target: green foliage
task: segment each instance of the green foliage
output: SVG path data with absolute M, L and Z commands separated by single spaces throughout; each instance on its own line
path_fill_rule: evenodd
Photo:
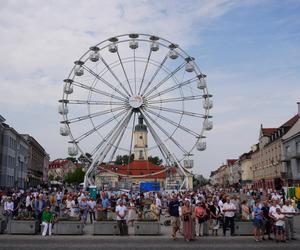
M 83 182 L 84 181 L 84 177 L 85 173 L 83 172 L 82 168 L 77 168 L 72 172 L 70 172 L 66 174 L 65 178 L 65 182 L 69 183 L 70 184 L 78 184 Z
M 128 164 L 129 158 L 129 156 L 127 155 L 118 155 L 116 156 L 115 165 L 117 165 Z M 134 159 L 134 154 L 131 154 L 130 161 L 131 163 Z
M 74 157 L 67 157 L 66 159 L 73 162 L 74 163 L 78 163 L 78 160 Z
M 77 160 L 79 161 L 77 162 L 83 163 L 87 163 L 92 161 L 92 155 L 88 153 L 85 153 L 85 156 L 82 154 L 79 156 Z M 91 161 L 88 160 L 89 158 L 90 160 Z
M 154 157 L 150 156 L 148 157 L 148 161 L 154 164 L 155 165 L 161 165 L 163 161 L 162 159 L 161 159 L 157 156 Z

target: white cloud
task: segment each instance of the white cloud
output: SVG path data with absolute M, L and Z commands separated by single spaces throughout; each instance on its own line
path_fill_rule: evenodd
M 86 0 L 68 1 L 16 1 L 2 1 L 0 11 L 0 52 L 1 56 L 0 67 L 0 110 L 8 119 L 8 123 L 21 132 L 31 133 L 44 145 L 53 158 L 61 156 L 66 152 L 67 145 L 58 133 L 59 121 L 56 105 L 62 94 L 62 80 L 69 74 L 74 61 L 78 58 L 91 46 L 107 38 L 115 35 L 134 32 L 147 33 L 152 33 L 178 43 L 188 50 L 193 46 L 198 46 L 201 42 L 201 30 L 213 21 L 239 6 L 256 3 L 256 1 L 217 0 L 189 1 L 108 1 Z M 216 98 L 214 114 L 216 118 L 216 130 L 208 135 L 208 143 L 214 146 L 216 151 L 223 156 L 217 142 L 224 132 L 230 134 L 230 130 L 239 130 L 240 136 L 245 127 L 250 128 L 256 118 L 254 113 L 247 118 L 247 114 L 239 115 L 242 111 L 261 107 L 261 105 L 272 105 L 273 99 L 263 95 L 256 97 L 256 91 L 248 87 L 244 92 L 235 87 L 241 83 L 251 83 L 247 73 L 226 72 L 224 69 L 211 70 L 209 78 L 209 88 Z M 206 163 L 216 164 L 212 159 L 213 151 L 208 151 L 203 156 Z M 288 90 L 288 94 L 295 99 L 299 97 L 295 91 Z M 212 166 L 208 166 L 204 171 L 207 175 Z M 258 118 L 263 119 L 262 113 Z M 233 93 L 239 97 L 233 97 Z

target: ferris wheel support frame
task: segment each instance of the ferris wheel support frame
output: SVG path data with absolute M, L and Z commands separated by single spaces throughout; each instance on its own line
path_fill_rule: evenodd
M 101 151 L 100 152 L 100 148 L 99 148 L 95 158 L 93 160 L 90 166 L 86 172 L 84 178 L 84 188 L 85 190 L 88 186 L 89 185 L 94 185 L 94 181 L 91 177 L 90 179 L 90 175 L 98 166 L 99 162 L 101 164 L 112 147 L 114 143 L 118 138 L 125 126 L 125 129 L 130 120 L 133 113 L 130 109 L 127 113 L 127 114 L 123 120 L 119 125 L 117 129 L 114 134 L 111 135 L 110 140 L 107 140 L 105 145 Z

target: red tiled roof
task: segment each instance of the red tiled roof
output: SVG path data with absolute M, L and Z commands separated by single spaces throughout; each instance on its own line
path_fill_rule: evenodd
M 152 163 L 148 161 L 134 161 L 127 165 L 108 165 L 104 166 L 104 168 L 114 172 L 116 172 L 116 174 L 129 175 L 145 175 L 155 173 L 164 170 L 164 166 L 159 166 Z M 142 178 L 148 179 L 157 178 L 162 179 L 166 178 L 166 172 L 162 172 L 154 175 L 149 175 Z M 100 172 L 106 171 L 102 169 Z
M 263 137 L 264 136 L 268 136 L 268 137 L 272 135 L 272 133 L 276 131 L 278 129 L 276 128 L 262 128 Z
M 227 159 L 227 163 L 228 167 L 229 165 L 233 165 L 237 160 L 238 159 Z
M 62 167 L 70 161 L 65 159 L 64 160 L 60 159 L 56 159 L 58 160 L 55 160 L 49 163 L 49 169 L 60 168 Z
M 291 127 L 298 121 L 299 117 L 298 113 L 297 115 L 294 116 L 282 125 L 279 127 Z

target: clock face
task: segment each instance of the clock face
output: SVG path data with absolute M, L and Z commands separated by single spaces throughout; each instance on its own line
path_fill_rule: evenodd
M 138 138 L 143 139 L 143 137 L 141 136 Z

